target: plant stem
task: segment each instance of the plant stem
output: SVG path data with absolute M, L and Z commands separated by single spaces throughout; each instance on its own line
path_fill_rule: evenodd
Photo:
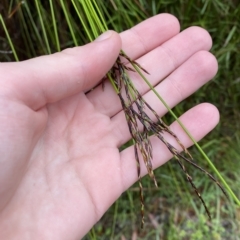
M 74 31 L 73 29 L 69 18 L 69 14 L 67 12 L 66 6 L 64 4 L 63 0 L 60 0 L 61 5 L 65 16 L 66 18 L 67 23 L 71 33 L 71 35 L 73 39 L 74 45 L 77 46 L 78 46 L 77 40 L 75 34 L 74 35 Z
M 10 36 L 8 32 L 5 24 L 1 14 L 0 15 L 0 20 L 1 22 L 6 35 L 12 51 L 14 55 L 16 61 L 19 61 L 18 57 L 12 42 Z
M 42 16 L 39 5 L 38 0 L 35 0 L 36 7 L 38 12 L 39 18 L 43 33 L 45 42 L 47 48 L 48 54 L 51 54 L 51 52 L 47 36 L 45 28 L 43 21 Z
M 52 0 L 49 0 L 51 12 L 53 25 L 55 37 L 56 43 L 56 47 L 58 52 L 60 52 L 61 49 L 60 48 L 59 38 L 58 35 L 56 23 L 56 20 L 54 12 L 53 4 Z

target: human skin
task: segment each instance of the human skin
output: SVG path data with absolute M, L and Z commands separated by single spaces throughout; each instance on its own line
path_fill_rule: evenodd
M 122 193 L 138 180 L 133 146 L 121 152 L 117 149 L 131 138 L 120 102 L 110 83 L 105 81 L 104 92 L 100 86 L 88 91 L 98 84 L 114 63 L 121 48 L 132 58 L 150 72 L 148 79 L 169 105 L 173 107 L 185 98 L 193 93 L 212 78 L 217 73 L 217 63 L 215 58 L 209 51 L 212 44 L 211 37 L 203 28 L 191 27 L 181 32 L 178 21 L 174 16 L 167 14 L 160 14 L 145 21 L 131 29 L 119 34 L 109 30 L 101 39 L 81 47 L 67 49 L 62 52 L 17 63 L 0 63 L 0 166 L 0 239 L 79 239 L 83 237 Z M 179 117 L 197 141 L 199 140 L 215 127 L 219 120 L 218 110 L 211 104 L 201 103 Z M 136 74 L 132 74 L 133 82 L 139 91 L 161 117 L 166 113 L 166 109 Z M 156 138 L 152 137 L 154 168 L 159 167 L 171 158 L 171 154 Z M 186 147 L 192 144 L 190 140 L 175 121 L 170 127 Z M 167 135 L 165 137 L 178 149 L 176 142 Z M 141 164 L 142 175 L 146 175 L 146 168 Z

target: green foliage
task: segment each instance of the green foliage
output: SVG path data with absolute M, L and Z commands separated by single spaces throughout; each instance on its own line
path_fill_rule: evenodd
M 219 65 L 218 75 L 208 84 L 192 96 L 181 103 L 173 110 L 179 115 L 196 104 L 207 101 L 217 106 L 221 115 L 221 120 L 216 129 L 201 142 L 204 150 L 213 161 L 233 190 L 240 198 L 240 110 L 239 106 L 240 100 L 240 77 L 239 73 L 240 65 L 240 1 L 232 0 L 136 0 L 131 1 L 113 0 L 98 0 L 99 5 L 107 20 L 108 27 L 120 32 L 133 26 L 141 21 L 158 13 L 168 12 L 176 16 L 180 20 L 182 30 L 190 26 L 196 25 L 206 28 L 213 38 L 212 52 L 217 58 Z M 143 179 L 143 185 L 145 189 L 146 205 L 146 226 L 141 232 L 139 228 L 141 219 L 139 209 L 140 209 L 137 184 L 131 187 L 109 210 L 100 221 L 84 239 L 120 239 L 124 237 L 129 240 L 133 234 L 138 235 L 137 239 L 196 239 L 230 239 L 234 240 L 240 238 L 240 210 L 230 201 L 226 200 L 214 184 L 204 175 L 192 167 L 191 174 L 213 216 L 213 221 L 209 222 L 199 201 L 192 191 L 175 162 L 171 161 L 159 169 L 154 173 L 161 186 L 156 190 L 148 178 Z M 0 8 L 2 16 L 18 57 L 21 60 L 27 59 L 88 42 L 88 37 L 80 22 L 78 14 L 73 7 L 70 1 L 42 1 L 38 0 L 21 2 L 17 0 L 3 0 L 0 4 Z M 7 52 L 12 50 L 4 30 L 0 24 L 0 61 L 15 61 L 14 55 Z M 193 154 L 203 168 L 211 172 L 210 168 L 203 160 L 197 150 L 193 148 Z M 8 17 L 19 2 L 19 8 L 9 19 Z M 81 16 L 82 14 L 79 1 L 74 1 Z M 169 122 L 173 121 L 172 117 L 168 115 L 164 118 Z

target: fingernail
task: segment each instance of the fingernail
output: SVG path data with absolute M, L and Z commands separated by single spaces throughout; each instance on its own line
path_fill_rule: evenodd
M 111 37 L 113 33 L 112 31 L 107 31 L 105 32 L 99 36 L 99 37 L 94 40 L 96 41 L 102 41 L 107 39 Z

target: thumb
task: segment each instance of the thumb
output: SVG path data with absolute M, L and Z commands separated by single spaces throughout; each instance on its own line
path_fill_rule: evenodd
M 107 31 L 98 38 L 95 41 L 84 46 L 67 49 L 59 53 L 51 54 L 53 55 L 39 57 L 29 60 L 17 63 L 5 63 L 0 65 L 0 74 L 3 80 L 1 84 L 7 85 L 8 92 L 13 97 L 23 102 L 30 107 L 35 110 L 39 109 L 46 104 L 58 101 L 62 99 L 75 94 L 81 91 L 87 91 L 96 85 L 104 76 L 114 63 L 119 53 L 121 46 L 121 41 L 119 35 L 113 31 Z

